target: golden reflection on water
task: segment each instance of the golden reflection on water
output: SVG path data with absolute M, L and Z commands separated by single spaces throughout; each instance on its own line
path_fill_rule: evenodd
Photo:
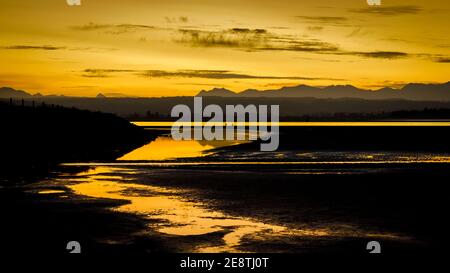
M 208 145 L 202 145 L 198 142 L 194 140 L 176 141 L 169 137 L 158 137 L 157 139 L 125 155 L 117 160 L 166 160 L 176 158 L 180 158 L 199 157 L 204 156 L 210 154 L 205 152 L 215 147 Z
M 206 209 L 202 204 L 184 199 L 180 196 L 180 191 L 172 190 L 157 186 L 121 182 L 121 176 L 116 177 L 114 181 L 105 181 L 103 177 L 109 177 L 101 174 L 114 172 L 118 169 L 112 168 L 98 167 L 95 174 L 90 170 L 89 181 L 68 186 L 77 194 L 97 198 L 105 198 L 122 200 L 126 200 L 130 202 L 117 208 L 118 211 L 139 214 L 149 218 L 162 220 L 162 223 L 156 224 L 151 224 L 151 227 L 162 233 L 173 235 L 185 236 L 190 235 L 202 235 L 217 231 L 230 230 L 223 238 L 224 244 L 213 248 L 203 249 L 196 249 L 200 252 L 204 251 L 211 252 L 214 248 L 216 252 L 224 251 L 237 251 L 234 247 L 238 246 L 242 237 L 248 234 L 264 231 L 271 232 L 279 232 L 285 230 L 285 227 L 266 224 L 250 220 L 250 219 L 229 216 L 217 211 Z
M 146 160 L 151 160 L 155 161 L 160 160 L 166 160 L 184 158 L 204 157 L 211 154 L 210 149 L 238 144 L 238 142 L 228 141 L 205 141 L 187 140 L 177 141 L 170 137 L 166 136 L 160 136 L 153 141 L 139 148 L 134 150 L 118 159 L 119 160 L 133 161 Z
M 130 202 L 113 209 L 121 212 L 134 213 L 152 219 L 162 220 L 157 223 L 148 224 L 150 228 L 165 234 L 182 236 L 197 235 L 206 235 L 213 232 L 225 232 L 222 238 L 223 242 L 217 245 L 196 247 L 193 251 L 200 252 L 240 252 L 239 247 L 243 238 L 248 235 L 257 235 L 262 241 L 273 236 L 312 236 L 316 237 L 331 236 L 348 236 L 355 237 L 372 235 L 354 231 L 340 231 L 335 227 L 316 229 L 309 228 L 305 229 L 290 229 L 283 226 L 264 223 L 253 219 L 228 215 L 222 212 L 209 209 L 203 204 L 197 201 L 188 200 L 183 196 L 187 191 L 164 188 L 159 186 L 138 184 L 132 182 L 131 175 L 139 180 L 139 172 L 132 169 L 107 167 L 98 167 L 80 175 L 86 179 L 80 183 L 68 183 L 68 187 L 76 194 L 91 197 L 124 200 Z M 379 234 L 378 237 L 397 237 L 391 234 Z
M 39 193 L 37 194 L 56 194 L 65 193 L 65 191 L 63 190 L 42 190 L 37 192 Z

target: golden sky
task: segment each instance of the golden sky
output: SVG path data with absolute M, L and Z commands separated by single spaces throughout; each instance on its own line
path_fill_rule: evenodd
M 223 87 L 236 91 L 241 91 L 249 88 L 270 89 L 301 84 L 320 86 L 335 84 L 352 84 L 359 87 L 374 89 L 384 86 L 398 87 L 407 82 L 449 82 L 450 68 L 450 0 L 382 0 L 381 7 L 370 7 L 365 0 L 229 0 L 225 1 L 207 0 L 81 0 L 82 6 L 68 6 L 65 0 L 38 0 L 34 1 L 0 0 L 0 86 L 7 86 L 35 93 L 80 96 L 94 96 L 99 93 L 116 93 L 146 97 L 192 95 L 203 89 Z

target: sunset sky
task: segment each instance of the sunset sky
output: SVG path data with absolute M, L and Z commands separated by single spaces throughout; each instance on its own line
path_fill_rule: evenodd
M 236 91 L 252 88 L 259 89 L 270 89 L 301 84 L 320 86 L 335 84 L 352 84 L 359 87 L 374 89 L 384 86 L 398 87 L 407 82 L 445 82 L 450 80 L 450 1 L 436 0 L 383 0 L 381 7 L 371 7 L 363 0 L 276 0 L 229 0 L 225 1 L 205 0 L 82 0 L 82 6 L 68 6 L 65 0 L 40 0 L 32 1 L 0 0 L 0 85 L 42 94 L 61 94 L 75 96 L 94 96 L 99 93 L 119 93 L 127 95 L 147 97 L 193 95 L 204 89 L 223 87 Z

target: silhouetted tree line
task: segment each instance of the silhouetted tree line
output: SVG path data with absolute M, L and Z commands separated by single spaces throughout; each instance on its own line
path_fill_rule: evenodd
M 431 108 L 426 108 L 422 110 L 405 110 L 389 112 L 369 113 L 355 113 L 347 112 L 315 114 L 313 115 L 289 116 L 281 116 L 279 120 L 283 121 L 356 121 L 367 121 L 374 120 L 397 119 L 450 119 L 450 109 L 444 108 L 439 109 Z M 148 111 L 143 115 L 136 113 L 126 116 L 126 119 L 132 121 L 173 121 L 179 119 L 155 112 Z
M 170 115 L 165 115 L 158 112 L 146 111 L 145 114 L 134 113 L 130 115 L 126 116 L 126 119 L 132 121 L 146 121 L 159 120 L 157 121 L 166 120 L 177 120 L 175 119 L 170 117 Z
M 408 118 L 429 119 L 450 119 L 450 109 L 434 109 L 425 108 L 425 109 L 420 111 L 416 110 L 412 110 L 408 111 L 404 110 L 402 111 L 396 111 L 391 113 L 391 117 L 394 118 Z
M 450 109 L 444 108 L 437 109 L 433 108 L 426 108 L 422 110 L 405 110 L 389 112 L 371 113 L 345 113 L 345 112 L 330 114 L 304 115 L 299 117 L 293 116 L 281 117 L 280 119 L 284 121 L 368 121 L 375 120 L 398 119 L 450 119 Z

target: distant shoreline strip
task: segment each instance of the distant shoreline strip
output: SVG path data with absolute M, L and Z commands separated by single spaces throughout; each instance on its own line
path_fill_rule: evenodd
M 227 126 L 268 126 L 291 127 L 450 127 L 450 121 L 384 121 L 380 122 L 376 121 L 372 122 L 276 122 L 272 123 L 270 122 L 183 122 L 161 121 L 133 121 L 132 124 L 142 127 L 171 127 L 174 125 L 188 127 L 220 126 L 224 127 Z
M 131 166 L 163 166 L 161 167 L 179 166 L 214 165 L 220 166 L 223 165 L 360 165 L 365 164 L 369 165 L 376 164 L 436 164 L 449 164 L 450 160 L 421 160 L 401 161 L 390 160 L 386 161 L 322 161 L 310 162 L 306 161 L 280 162 L 248 162 L 244 161 L 240 162 L 225 161 L 209 162 L 95 162 L 63 163 L 59 165 L 64 166 Z

